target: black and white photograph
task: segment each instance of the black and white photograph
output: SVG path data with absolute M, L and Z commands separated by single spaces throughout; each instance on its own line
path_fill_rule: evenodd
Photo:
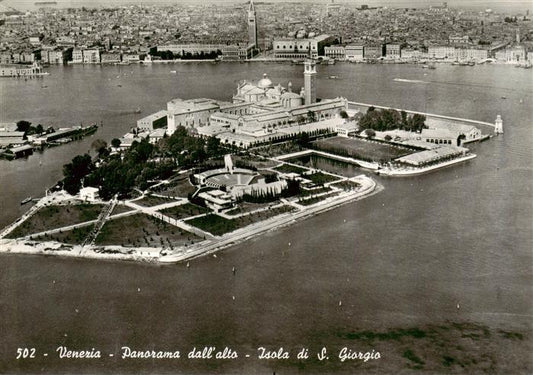
M 260 374 L 532 374 L 533 362 L 533 0 L 0 0 L 0 374 Z

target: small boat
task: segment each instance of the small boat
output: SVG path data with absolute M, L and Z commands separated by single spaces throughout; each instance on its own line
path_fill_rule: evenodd
M 135 111 L 136 114 L 138 114 L 142 112 L 140 107 L 137 107 Z
M 505 96 L 501 96 L 501 99 L 507 99 L 507 97 Z
M 170 73 L 174 74 L 178 73 L 174 70 L 171 70 Z
M 339 77 L 335 75 L 331 75 L 327 78 L 332 79 L 338 79 Z
M 23 205 L 30 202 L 32 199 L 32 197 L 28 197 L 26 198 L 19 203 L 22 205 Z

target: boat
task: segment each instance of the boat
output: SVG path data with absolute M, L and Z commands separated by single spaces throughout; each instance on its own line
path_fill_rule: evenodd
M 174 70 L 171 70 L 170 73 L 174 74 L 178 73 Z
M 137 114 L 142 112 L 140 107 L 137 107 L 135 111 L 136 115 Z
M 332 79 L 338 79 L 339 77 L 335 75 L 331 75 L 327 78 Z
M 23 205 L 30 202 L 32 199 L 32 197 L 28 197 L 26 198 L 19 203 L 22 205 Z

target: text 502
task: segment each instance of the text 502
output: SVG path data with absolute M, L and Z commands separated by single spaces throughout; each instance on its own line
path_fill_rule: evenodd
M 17 351 L 17 355 L 16 359 L 19 359 L 24 358 L 22 359 L 29 358 L 35 358 L 35 354 L 36 352 L 35 348 L 18 348 Z

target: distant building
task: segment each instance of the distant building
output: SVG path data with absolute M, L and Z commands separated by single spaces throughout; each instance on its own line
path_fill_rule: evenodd
M 74 48 L 72 52 L 72 63 L 83 63 L 83 50 L 80 48 Z
M 471 40 L 469 36 L 467 35 L 463 36 L 450 36 L 449 39 L 449 43 L 452 44 L 459 44 L 463 45 L 470 44 L 471 42 Z
M 382 57 L 383 55 L 383 47 L 380 43 L 376 45 L 369 45 L 364 47 L 364 58 L 367 59 L 378 59 Z
M 444 46 L 440 45 L 438 46 L 429 46 L 428 49 L 428 57 L 434 59 L 456 59 L 456 48 L 452 46 Z
M 324 56 L 324 48 L 334 44 L 336 40 L 336 37 L 324 34 L 311 38 L 288 38 L 275 40 L 273 43 L 274 54 L 276 58 L 304 59 L 309 57 L 315 60 L 319 56 Z
M 349 45 L 345 47 L 345 56 L 346 60 L 351 61 L 363 61 L 364 59 L 364 46 L 362 45 Z
M 316 66 L 313 60 L 306 60 L 304 64 L 304 91 L 305 95 L 304 98 L 305 105 L 309 105 L 316 102 Z
M 334 0 L 331 0 L 331 3 L 328 3 L 327 6 L 326 11 L 328 16 L 336 15 L 340 13 L 341 7 L 339 4 L 335 4 Z
M 122 55 L 122 61 L 125 62 L 135 63 L 140 61 L 140 55 L 136 53 L 128 53 Z
M 44 61 L 44 57 L 46 57 L 46 61 L 50 64 L 63 64 L 65 61 L 65 55 L 63 50 L 59 49 L 55 50 L 47 51 L 41 51 L 41 56 Z
M 258 41 L 257 22 L 255 8 L 253 2 L 253 0 L 250 0 L 248 12 L 248 44 L 256 48 L 259 48 Z
M 481 61 L 485 60 L 489 58 L 489 53 L 488 49 L 476 48 L 456 48 L 455 51 L 456 60 L 462 61 L 467 60 L 474 60 Z
M 401 52 L 401 58 L 405 60 L 417 60 L 421 58 L 422 53 L 420 50 L 414 49 L 409 49 L 411 48 L 407 49 L 402 49 Z
M 328 47 L 324 47 L 324 56 L 340 60 L 344 60 L 346 57 L 345 47 L 341 46 L 326 46 Z
M 401 55 L 401 46 L 398 44 L 387 44 L 385 47 L 385 55 L 387 59 L 400 59 Z
M 41 66 L 35 61 L 31 66 L 25 65 L 20 65 L 0 66 L 0 77 L 24 77 L 39 76 L 48 73 L 44 73 Z
M 101 57 L 101 62 L 102 64 L 111 63 L 117 63 L 121 62 L 121 57 L 120 53 L 102 53 L 100 59 Z
M 96 48 L 92 48 L 94 49 L 87 49 L 83 50 L 83 63 L 88 64 L 92 64 L 99 63 L 101 62 L 100 57 L 100 49 Z

